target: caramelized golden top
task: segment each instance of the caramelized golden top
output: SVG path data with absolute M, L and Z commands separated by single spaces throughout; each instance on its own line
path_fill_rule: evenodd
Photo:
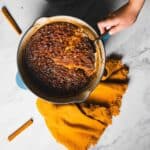
M 63 95 L 67 94 L 70 95 L 74 94 L 85 87 L 90 81 L 95 72 L 95 47 L 92 40 L 88 36 L 83 29 L 73 24 L 65 22 L 56 22 L 44 26 L 37 31 L 31 38 L 26 47 L 25 56 L 25 63 L 28 70 L 31 76 L 34 76 L 35 80 L 45 87 L 50 89 L 54 93 L 58 95 Z

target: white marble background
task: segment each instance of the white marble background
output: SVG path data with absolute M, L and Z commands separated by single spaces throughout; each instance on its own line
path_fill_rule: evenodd
M 96 146 L 90 149 L 95 150 L 150 150 L 150 12 L 149 14 L 150 6 L 150 1 L 147 0 L 142 10 L 136 23 L 130 28 L 110 38 L 106 45 L 106 51 L 108 55 L 114 52 L 123 55 L 123 61 L 129 65 L 130 69 L 129 78 L 130 76 L 130 81 L 128 89 L 124 96 L 120 116 L 113 118 L 113 124 L 108 127 L 104 133 L 101 139 Z M 17 47 L 21 37 L 17 35 L 13 29 L 9 25 L 0 12 L 0 97 L 0 150 L 40 150 L 47 150 L 51 149 L 56 150 L 61 150 L 66 148 L 59 144 L 58 144 L 47 129 L 42 118 L 37 111 L 35 104 L 36 96 L 28 91 L 24 91 L 19 88 L 18 87 L 15 82 L 15 77 L 17 69 L 16 64 L 16 57 Z M 40 0 L 2 0 L 0 3 L 5 3 L 19 24 L 24 33 L 28 27 L 32 24 L 35 19 L 39 17 L 43 10 L 47 5 L 46 1 Z M 7 137 L 11 133 L 31 117 L 34 117 L 34 123 L 11 142 L 8 142 Z M 115 9 L 122 4 L 123 0 L 106 0 L 111 7 Z

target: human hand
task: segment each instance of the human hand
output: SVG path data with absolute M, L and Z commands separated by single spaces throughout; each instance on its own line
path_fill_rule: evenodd
M 102 34 L 109 30 L 109 34 L 111 35 L 116 33 L 128 27 L 133 24 L 136 21 L 139 11 L 140 10 L 134 9 L 130 3 L 127 3 L 127 4 L 120 8 L 116 11 L 110 14 L 106 19 L 99 22 L 98 23 L 98 27 L 100 30 L 101 34 Z

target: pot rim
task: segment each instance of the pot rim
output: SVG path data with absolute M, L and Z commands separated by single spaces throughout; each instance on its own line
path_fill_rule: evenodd
M 59 15 L 61 16 L 44 17 L 37 19 L 29 28 L 23 35 L 18 47 L 17 56 L 17 64 L 18 70 L 23 81 L 30 91 L 36 95 L 40 97 L 46 99 L 44 100 L 50 101 L 54 103 L 60 103 L 58 104 L 65 103 L 77 103 L 85 101 L 89 95 L 96 87 L 100 81 L 102 77 L 104 71 L 105 63 L 105 52 L 103 44 L 101 40 L 98 40 L 96 45 L 99 45 L 99 57 L 101 57 L 101 66 L 100 66 L 98 71 L 97 76 L 94 83 L 92 84 L 91 82 L 91 86 L 76 96 L 65 97 L 60 98 L 56 97 L 45 97 L 38 94 L 42 91 L 38 91 L 38 89 L 35 91 L 32 85 L 28 83 L 28 82 L 24 75 L 22 67 L 20 62 L 22 61 L 21 57 L 21 53 L 27 42 L 34 33 L 40 28 L 45 25 L 51 23 L 49 22 L 65 21 L 77 23 L 77 24 L 85 27 L 89 30 L 91 35 L 95 36 L 94 38 L 98 36 L 98 35 L 94 29 L 88 24 L 84 21 L 80 19 L 75 17 L 69 16 Z

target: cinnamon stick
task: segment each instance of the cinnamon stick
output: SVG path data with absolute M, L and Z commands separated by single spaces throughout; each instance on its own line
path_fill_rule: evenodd
M 15 30 L 18 34 L 21 34 L 22 32 L 20 28 L 14 19 L 9 11 L 6 7 L 7 6 L 3 6 L 2 9 L 1 9 L 3 14 L 11 25 Z
M 8 136 L 8 140 L 11 141 L 18 135 L 22 132 L 33 123 L 33 119 L 32 118 L 30 119 L 20 127 L 10 135 Z

